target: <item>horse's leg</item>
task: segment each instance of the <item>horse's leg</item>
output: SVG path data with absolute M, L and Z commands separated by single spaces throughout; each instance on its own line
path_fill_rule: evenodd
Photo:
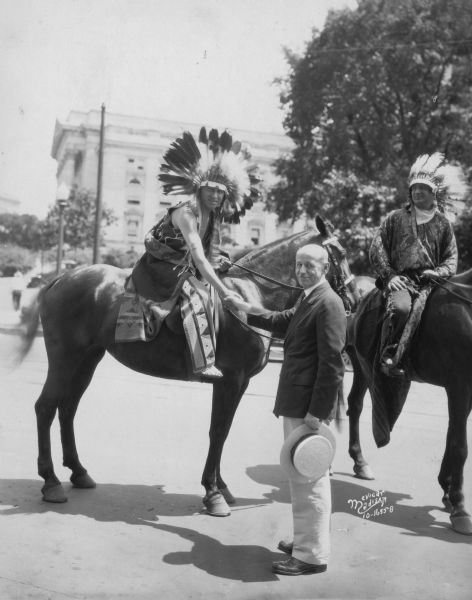
M 449 423 L 445 451 L 438 480 L 445 494 L 443 500 L 446 506 L 450 505 L 450 517 L 453 529 L 462 534 L 472 535 L 472 518 L 465 508 L 465 501 L 463 491 L 463 472 L 468 453 L 467 440 L 467 420 L 472 407 L 472 395 L 470 387 L 462 385 L 459 381 L 453 386 L 447 387 L 449 418 Z
M 360 439 L 359 422 L 363 407 L 363 401 L 368 387 L 367 380 L 363 372 L 355 351 L 353 347 L 348 347 L 347 351 L 353 367 L 353 383 L 348 398 L 348 409 L 347 414 L 349 417 L 349 453 L 354 462 L 353 469 L 356 477 L 367 480 L 374 480 L 374 475 L 369 465 L 363 456 L 361 448 Z
M 450 446 L 449 441 L 449 435 L 447 435 L 445 452 L 442 460 L 440 472 L 438 478 L 439 483 L 443 491 L 443 496 L 442 501 L 444 505 L 446 511 L 450 513 L 452 512 L 452 506 L 450 501 L 449 496 L 451 481 L 450 463 L 449 452 L 448 450 Z
M 244 372 L 225 374 L 223 379 L 213 384 L 212 410 L 209 435 L 210 439 L 209 450 L 201 481 L 206 491 L 203 501 L 208 513 L 213 516 L 228 516 L 231 512 L 225 497 L 231 502 L 235 502 L 220 474 L 220 463 L 224 444 L 228 435 L 235 413 L 241 398 L 248 386 L 249 380 Z
M 50 356 L 48 374 L 41 393 L 35 404 L 35 410 L 37 422 L 38 444 L 38 473 L 45 481 L 42 491 L 44 500 L 51 502 L 63 502 L 67 500 L 60 481 L 55 474 L 51 452 L 51 446 L 50 431 L 57 409 L 63 398 L 68 392 L 74 367 L 73 359 L 56 360 Z
M 76 447 L 74 429 L 74 420 L 78 405 L 82 396 L 89 384 L 95 371 L 95 369 L 105 352 L 104 348 L 93 348 L 87 352 L 82 361 L 79 363 L 73 376 L 70 388 L 70 393 L 62 398 L 59 404 L 59 417 L 63 455 L 63 465 L 71 469 L 72 473 L 70 479 L 74 486 L 80 488 L 94 488 L 96 484 L 79 461 L 78 454 Z

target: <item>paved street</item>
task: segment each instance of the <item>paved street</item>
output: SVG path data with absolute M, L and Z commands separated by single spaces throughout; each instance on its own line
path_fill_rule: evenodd
M 94 490 L 76 490 L 68 483 L 69 471 L 62 466 L 57 420 L 53 426 L 53 448 L 56 472 L 64 483 L 69 501 L 59 506 L 41 502 L 41 481 L 36 471 L 36 430 L 34 404 L 44 381 L 47 367 L 43 339 L 39 336 L 25 362 L 15 371 L 7 370 L 16 337 L 0 326 L 1 407 L 0 438 L 0 600 L 125 599 L 255 599 L 356 598 L 469 599 L 471 582 L 472 539 L 452 532 L 447 514 L 441 510 L 441 491 L 436 480 L 445 443 L 448 413 L 443 389 L 415 384 L 388 447 L 376 450 L 370 430 L 370 404 L 367 400 L 361 426 L 364 450 L 378 479 L 366 482 L 351 477 L 352 467 L 347 451 L 347 420 L 339 434 L 333 477 L 332 558 L 327 573 L 296 578 L 278 577 L 270 572 L 270 563 L 282 557 L 276 550 L 278 540 L 291 534 L 288 487 L 278 464 L 282 425 L 271 413 L 280 365 L 274 362 L 253 379 L 239 409 L 223 455 L 222 472 L 237 501 L 230 518 L 213 518 L 202 512 L 200 477 L 207 451 L 211 391 L 209 385 L 159 380 L 134 373 L 107 356 L 100 365 L 78 409 L 76 435 L 81 460 L 99 486 Z M 356 512 L 353 502 L 374 491 L 381 491 L 387 513 L 367 519 Z M 472 505 L 472 462 L 469 458 L 465 473 L 465 491 L 470 509 Z M 15 319 L 3 294 L 0 314 Z M 347 391 L 352 377 L 347 373 L 345 382 Z

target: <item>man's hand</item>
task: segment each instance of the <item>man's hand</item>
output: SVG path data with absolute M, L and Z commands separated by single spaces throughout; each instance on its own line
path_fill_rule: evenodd
M 430 269 L 426 269 L 421 273 L 421 277 L 420 278 L 427 281 L 435 278 L 438 276 L 436 272 L 434 270 Z
M 304 418 L 304 423 L 309 427 L 315 432 L 319 430 L 322 421 L 313 415 L 309 413 L 308 412 Z
M 242 310 L 246 312 L 249 312 L 250 307 L 249 303 L 245 302 L 244 300 L 238 293 L 231 291 L 225 297 L 224 295 L 223 301 L 224 305 L 231 309 L 236 310 Z
M 219 264 L 217 269 L 218 271 L 223 273 L 227 271 L 232 265 L 232 263 L 230 259 L 225 256 L 220 256 L 219 259 Z
M 400 291 L 403 289 L 407 289 L 407 286 L 404 278 L 398 275 L 396 275 L 388 282 L 387 286 L 389 291 Z

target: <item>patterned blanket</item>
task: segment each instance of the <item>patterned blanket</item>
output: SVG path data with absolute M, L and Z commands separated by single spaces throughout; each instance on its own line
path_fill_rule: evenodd
M 163 323 L 176 305 L 178 300 L 177 296 L 158 302 L 145 298 L 137 293 L 132 278 L 129 278 L 125 287 L 125 292 L 122 298 L 115 331 L 115 341 L 120 342 L 143 341 L 150 341 L 157 336 Z
M 157 336 L 163 323 L 177 304 L 183 283 L 193 274 L 182 262 L 182 253 L 177 252 L 153 239 L 152 253 L 148 251 L 139 259 L 125 285 L 125 291 L 120 308 L 115 333 L 116 342 L 133 341 L 150 341 Z

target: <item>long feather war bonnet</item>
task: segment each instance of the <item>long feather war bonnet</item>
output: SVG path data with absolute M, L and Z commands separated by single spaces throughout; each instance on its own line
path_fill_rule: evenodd
M 434 192 L 438 208 L 448 219 L 453 222 L 461 215 L 466 206 L 465 198 L 469 190 L 462 170 L 460 166 L 446 164 L 444 154 L 437 152 L 430 155 L 425 154 L 418 157 L 411 168 L 408 180 L 408 185 L 411 196 L 411 189 L 414 184 L 425 184 Z
M 211 129 L 207 135 L 206 127 L 201 127 L 198 143 L 189 131 L 185 132 L 171 144 L 164 156 L 158 177 L 162 184 L 164 195 L 196 195 L 201 186 L 208 182 L 217 183 L 225 187 L 225 196 L 221 211 L 224 222 L 238 223 L 240 215 L 245 213 L 261 195 L 258 186 L 261 181 L 258 172 L 258 167 L 250 161 L 250 153 L 242 147 L 241 143 L 233 140 L 232 135 L 225 130 L 220 136 L 217 129 Z

